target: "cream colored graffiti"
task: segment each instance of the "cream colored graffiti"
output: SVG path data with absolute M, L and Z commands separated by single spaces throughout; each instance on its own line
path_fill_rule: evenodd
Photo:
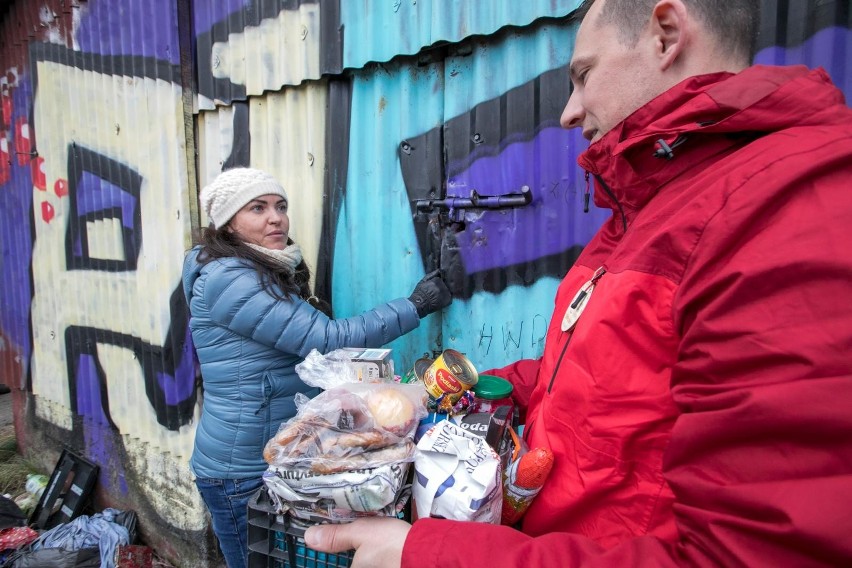
M 242 32 L 230 34 L 227 42 L 218 42 L 213 44 L 209 63 L 212 75 L 246 87 L 247 94 L 256 95 L 268 90 L 277 91 L 284 85 L 297 85 L 307 79 L 318 79 L 320 75 L 320 56 L 319 43 L 320 15 L 319 4 L 302 3 L 297 10 L 282 10 L 277 17 L 264 19 L 258 26 L 247 26 Z
M 45 189 L 33 188 L 35 235 L 32 258 L 33 296 L 31 312 L 33 333 L 32 382 L 39 416 L 65 429 L 73 427 L 64 331 L 69 326 L 82 326 L 129 335 L 156 346 L 164 345 L 171 321 L 169 297 L 180 281 L 183 258 L 190 228 L 182 98 L 180 86 L 163 80 L 102 74 L 43 60 L 37 63 L 37 88 L 34 101 L 34 124 Z M 140 478 L 138 485 L 165 521 L 180 529 L 197 530 L 206 526 L 203 507 L 191 480 L 188 467 L 196 421 L 173 432 L 159 425 L 145 393 L 142 371 L 131 350 L 113 345 L 97 343 L 97 357 L 107 377 L 110 414 L 127 447 L 130 463 L 122 464 Z M 140 196 L 142 243 L 136 271 L 112 272 L 89 269 L 67 270 L 64 246 L 70 211 L 68 150 L 72 143 L 131 168 L 143 177 Z M 121 259 L 125 255 L 121 245 L 120 224 L 110 219 L 90 223 L 87 236 L 90 255 L 102 259 Z M 51 216 L 40 214 L 49 208 Z
M 301 245 L 304 259 L 316 276 L 322 225 L 324 174 L 326 166 L 325 144 L 326 128 L 327 82 L 316 81 L 250 99 L 249 121 L 251 166 L 262 169 L 275 176 L 284 186 L 290 200 L 289 215 L 291 223 L 291 237 Z M 201 188 L 221 172 L 232 146 L 228 141 L 234 134 L 232 126 L 232 113 L 228 107 L 199 114 L 199 161 L 198 168 Z M 207 224 L 207 219 L 202 217 L 202 224 Z

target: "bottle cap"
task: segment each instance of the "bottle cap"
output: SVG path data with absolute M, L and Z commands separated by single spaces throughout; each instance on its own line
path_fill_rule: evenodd
M 483 374 L 479 374 L 479 378 L 473 389 L 475 396 L 483 399 L 494 400 L 508 397 L 512 394 L 513 387 L 510 382 L 502 378 L 491 375 Z

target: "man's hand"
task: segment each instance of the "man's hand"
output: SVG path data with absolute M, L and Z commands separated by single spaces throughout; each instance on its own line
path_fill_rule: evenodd
M 389 567 L 396 568 L 400 566 L 404 542 L 411 527 L 407 522 L 393 518 L 371 518 L 358 520 L 348 524 L 314 526 L 307 529 L 304 536 L 307 546 L 318 551 L 334 553 L 355 549 L 356 553 L 351 568 L 382 568 Z

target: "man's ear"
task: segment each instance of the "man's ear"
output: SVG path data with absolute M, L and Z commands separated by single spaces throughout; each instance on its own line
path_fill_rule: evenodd
M 651 34 L 654 40 L 655 55 L 658 60 L 661 71 L 668 70 L 676 61 L 686 47 L 689 33 L 688 22 L 688 11 L 681 0 L 660 0 L 654 7 L 651 18 Z

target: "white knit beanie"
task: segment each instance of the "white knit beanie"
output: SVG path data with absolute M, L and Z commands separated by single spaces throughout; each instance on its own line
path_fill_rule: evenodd
M 272 194 L 277 195 L 288 201 L 286 192 L 274 177 L 260 170 L 251 168 L 235 168 L 223 172 L 216 177 L 213 182 L 203 188 L 200 194 L 200 201 L 208 216 L 217 230 L 229 222 L 232 217 L 244 206 L 252 200 L 263 195 Z

